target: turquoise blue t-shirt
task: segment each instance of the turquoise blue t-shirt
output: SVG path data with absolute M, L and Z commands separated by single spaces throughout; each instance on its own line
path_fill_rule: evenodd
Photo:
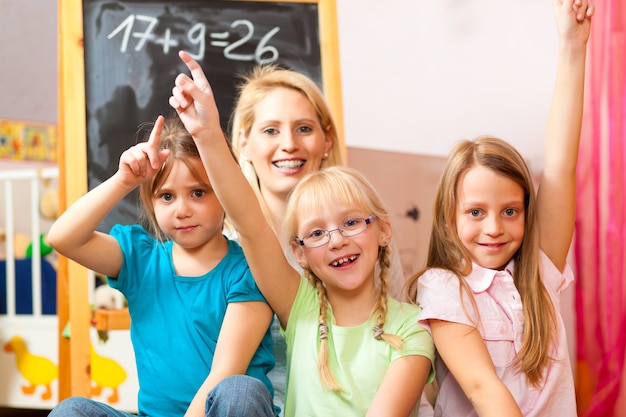
M 183 415 L 195 394 L 210 372 L 217 341 L 228 303 L 252 301 L 265 301 L 254 281 L 241 247 L 235 242 L 228 239 L 228 253 L 215 268 L 203 276 L 189 277 L 176 275 L 172 259 L 172 241 L 160 242 L 149 235 L 140 225 L 115 225 L 109 233 L 118 240 L 124 257 L 119 277 L 109 277 L 110 286 L 121 291 L 127 299 L 131 322 L 131 338 L 135 353 L 140 388 L 138 396 L 139 415 L 171 417 Z M 269 328 L 253 358 L 246 373 L 261 380 L 273 396 L 273 388 L 266 374 L 275 366 L 275 359 L 272 353 L 272 340 Z

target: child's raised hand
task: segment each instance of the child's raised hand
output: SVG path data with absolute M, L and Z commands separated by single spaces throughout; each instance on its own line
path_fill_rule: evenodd
M 223 139 L 223 133 L 219 121 L 219 114 L 211 87 L 201 67 L 188 53 L 182 51 L 178 54 L 189 69 L 191 74 L 191 78 L 185 74 L 180 74 L 176 77 L 175 86 L 172 90 L 172 95 L 169 100 L 170 105 L 177 111 L 181 120 L 190 134 L 195 140 L 207 138 L 217 135 Z
M 582 42 L 586 43 L 589 36 L 591 19 L 595 11 L 595 4 L 588 0 L 553 0 L 553 6 L 555 10 L 555 16 L 560 37 L 565 40 Z
M 156 121 L 152 130 L 148 141 L 140 143 L 128 149 L 121 155 L 119 164 L 118 173 L 124 182 L 134 187 L 153 177 L 160 169 L 163 163 L 169 155 L 170 151 L 166 149 L 159 151 L 160 136 L 164 121 L 163 116 L 159 116 Z

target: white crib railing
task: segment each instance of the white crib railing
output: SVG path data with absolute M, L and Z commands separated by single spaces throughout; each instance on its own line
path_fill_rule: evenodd
M 30 218 L 30 230 L 32 246 L 31 260 L 32 264 L 32 295 L 33 317 L 42 317 L 41 276 L 41 270 L 40 219 L 39 204 L 41 192 L 41 180 L 53 180 L 58 178 L 58 167 L 49 167 L 40 169 L 30 168 L 22 169 L 0 170 L 0 182 L 4 187 L 4 196 L 3 200 L 5 213 L 4 225 L 6 234 L 5 244 L 6 260 L 6 277 L 7 317 L 15 317 L 16 313 L 15 297 L 16 287 L 15 250 L 13 237 L 15 232 L 16 209 L 23 213 L 27 211 Z M 30 192 L 30 208 L 16 207 L 15 196 L 22 192 Z M 29 190 L 21 190 L 16 187 L 17 183 L 22 184 L 26 181 L 29 185 Z

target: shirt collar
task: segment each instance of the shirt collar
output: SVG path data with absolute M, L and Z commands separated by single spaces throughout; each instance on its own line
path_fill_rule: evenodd
M 498 274 L 507 274 L 512 277 L 514 269 L 514 261 L 512 258 L 503 270 L 496 270 L 485 268 L 474 263 L 472 263 L 472 270 L 469 275 L 464 278 L 466 282 L 474 293 L 484 292 L 492 285 L 493 281 Z

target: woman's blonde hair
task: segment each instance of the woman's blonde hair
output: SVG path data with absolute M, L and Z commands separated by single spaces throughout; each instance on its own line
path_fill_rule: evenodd
M 513 256 L 515 264 L 513 278 L 522 300 L 524 315 L 524 326 L 522 346 L 516 360 L 520 370 L 525 373 L 530 383 L 536 386 L 540 384 L 543 372 L 551 359 L 549 354 L 556 325 L 556 311 L 550 296 L 542 281 L 539 268 L 539 233 L 536 223 L 536 197 L 532 175 L 525 161 L 516 149 L 502 139 L 486 136 L 470 140 L 461 141 L 453 149 L 445 165 L 435 198 L 433 220 L 426 269 L 441 268 L 453 272 L 459 279 L 461 291 L 468 295 L 477 312 L 475 300 L 470 289 L 463 278 L 471 272 L 472 262 L 469 254 L 458 235 L 456 218 L 458 202 L 458 186 L 463 174 L 474 166 L 483 166 L 513 181 L 523 189 L 524 197 L 524 237 L 521 245 Z M 416 282 L 426 270 L 422 270 L 409 281 L 409 297 L 414 300 L 416 295 Z
M 335 166 L 310 173 L 301 180 L 291 193 L 284 221 L 284 228 L 292 243 L 296 237 L 299 223 L 299 213 L 312 211 L 322 213 L 329 210 L 338 202 L 347 207 L 353 207 L 376 216 L 380 221 L 389 222 L 389 215 L 381 198 L 369 181 L 361 174 L 352 168 Z M 379 279 L 375 283 L 377 291 L 377 300 L 372 310 L 372 317 L 376 317 L 376 323 L 373 328 L 373 337 L 379 340 L 383 340 L 398 350 L 402 350 L 402 339 L 397 335 L 385 333 L 384 328 L 387 310 L 388 284 L 388 274 L 390 259 L 390 249 L 388 245 L 379 246 L 378 262 L 380 267 Z M 333 376 L 328 363 L 328 326 L 327 321 L 328 299 L 324 283 L 310 268 L 304 267 L 304 275 L 317 290 L 320 304 L 319 315 L 320 349 L 318 355 L 318 371 L 324 386 L 339 391 L 343 389 Z
M 242 158 L 240 152 L 239 133 L 242 132 L 248 136 L 255 121 L 255 106 L 260 102 L 271 92 L 277 88 L 285 88 L 297 91 L 307 98 L 315 110 L 321 126 L 325 133 L 332 141 L 332 147 L 327 157 L 322 160 L 321 168 L 342 164 L 344 159 L 337 128 L 329 108 L 320 89 L 315 82 L 302 73 L 272 65 L 261 65 L 254 67 L 249 73 L 242 75 L 242 81 L 237 88 L 237 98 L 235 107 L 229 122 L 233 152 L 245 176 L 255 191 L 264 212 L 267 217 L 267 209 L 261 196 L 258 176 L 251 163 Z
M 154 208 L 154 201 L 160 188 L 169 176 L 174 161 L 182 162 L 188 167 L 194 178 L 208 188 L 213 188 L 205 181 L 206 176 L 202 176 L 189 162 L 192 158 L 200 159 L 199 151 L 192 137 L 188 132 L 177 114 L 173 113 L 165 118 L 160 137 L 159 150 L 170 149 L 170 154 L 157 174 L 151 179 L 142 183 L 139 189 L 139 196 L 142 207 L 141 224 L 160 241 L 164 241 L 169 238 L 160 228 L 157 221 Z M 144 124 L 139 131 L 146 132 L 143 140 L 147 141 L 153 124 Z

